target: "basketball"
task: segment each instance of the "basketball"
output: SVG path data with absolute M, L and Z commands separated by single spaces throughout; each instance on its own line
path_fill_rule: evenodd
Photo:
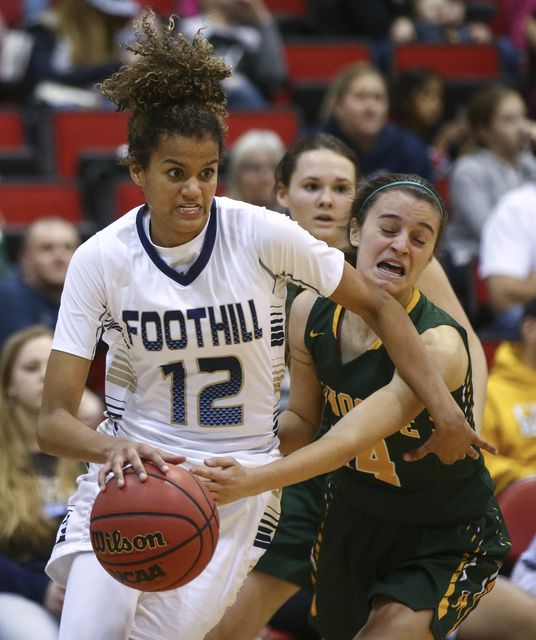
M 200 480 L 183 468 L 172 465 L 167 473 L 163 473 L 154 464 L 143 461 L 149 478 L 145 482 L 141 482 L 131 467 L 124 470 L 125 485 L 119 489 L 114 477 L 108 482 L 106 490 L 97 496 L 91 513 L 90 532 L 93 549 L 99 561 L 109 574 L 124 585 L 143 591 L 165 591 L 179 587 L 189 582 L 201 573 L 212 557 L 219 537 L 219 517 L 217 508 L 209 492 Z

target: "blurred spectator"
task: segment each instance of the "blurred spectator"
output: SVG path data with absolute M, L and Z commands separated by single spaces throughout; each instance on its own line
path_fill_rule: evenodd
M 468 42 L 483 44 L 495 43 L 498 48 L 504 72 L 513 78 L 519 74 L 519 58 L 516 47 L 508 37 L 502 36 L 495 36 L 489 25 L 482 21 L 472 21 L 467 15 L 467 8 L 464 0 L 413 0 L 411 16 L 401 16 L 394 21 L 390 30 L 390 41 L 395 44 L 404 44 L 410 42 L 435 43 L 450 43 L 454 44 Z
M 9 22 L 3 5 L 0 9 L 0 99 L 12 102 L 21 102 L 23 98 L 23 81 L 26 74 L 33 45 L 32 36 L 16 25 Z
M 48 578 L 44 570 L 52 548 L 59 523 L 66 513 L 67 499 L 76 487 L 75 478 L 84 471 L 82 464 L 76 461 L 56 458 L 41 452 L 37 443 L 37 422 L 42 396 L 45 370 L 52 344 L 52 333 L 48 328 L 36 326 L 13 334 L 5 344 L 0 355 L 0 635 L 3 640 L 17 640 L 35 638 L 42 640 L 55 640 L 58 636 L 58 620 L 63 606 L 64 588 Z
M 56 323 L 67 267 L 74 252 L 80 242 L 79 235 L 74 225 L 60 218 L 42 218 L 31 225 L 24 236 L 21 250 L 18 257 L 18 264 L 0 283 L 0 297 L 3 309 L 0 319 L 0 346 L 10 334 L 19 329 L 35 324 L 43 324 L 54 330 Z
M 392 116 L 397 123 L 418 135 L 425 144 L 429 145 L 431 159 L 437 178 L 445 178 L 449 171 L 452 159 L 456 157 L 462 144 L 468 139 L 468 127 L 466 118 L 461 116 L 449 121 L 444 121 L 444 112 L 445 84 L 442 76 L 432 70 L 416 68 L 401 74 L 397 77 L 393 90 L 392 109 Z
M 450 180 L 450 193 L 451 221 L 446 231 L 446 248 L 445 266 L 455 291 L 465 304 L 470 293 L 467 287 L 472 274 L 473 263 L 478 257 L 482 229 L 494 206 L 503 194 L 531 180 L 536 180 L 536 160 L 530 146 L 536 139 L 536 124 L 527 119 L 525 102 L 517 90 L 502 84 L 492 84 L 478 90 L 470 97 L 467 116 L 471 130 L 471 139 L 467 154 L 460 156 L 454 164 Z
M 313 22 L 320 33 L 346 34 L 364 38 L 378 39 L 387 37 L 394 20 L 401 15 L 405 15 L 410 9 L 411 0 L 307 0 L 307 8 Z
M 359 62 L 351 65 L 342 70 L 330 86 L 322 108 L 323 122 L 318 129 L 332 134 L 344 141 L 356 153 L 364 177 L 376 174 L 390 172 L 415 173 L 435 183 L 434 174 L 426 146 L 417 135 L 406 129 L 388 121 L 389 109 L 388 87 L 385 78 L 376 67 L 368 63 Z
M 283 44 L 277 24 L 270 12 L 262 0 L 200 0 L 202 14 L 181 20 L 177 27 L 184 35 L 191 38 L 202 28 L 202 36 L 214 46 L 215 54 L 223 57 L 233 70 L 233 74 L 226 82 L 229 109 L 262 109 L 283 88 L 287 75 Z
M 424 42 L 449 42 L 454 43 L 471 41 L 482 43 L 490 43 L 493 38 L 493 32 L 487 24 L 480 22 L 466 22 L 466 5 L 462 0 L 413 0 L 410 16 L 399 17 L 393 22 L 390 32 L 390 36 L 395 43 L 404 43 L 413 41 Z
M 22 6 L 23 20 L 28 22 L 36 18 L 40 13 L 48 8 L 53 2 L 53 0 L 19 0 L 19 2 Z
M 285 151 L 285 145 L 277 133 L 271 130 L 250 130 L 237 139 L 228 154 L 225 177 L 226 195 L 231 198 L 244 201 L 254 205 L 265 207 L 276 211 L 280 209 L 275 195 L 275 169 Z
M 94 89 L 94 85 L 119 68 L 127 55 L 120 47 L 121 41 L 128 39 L 127 25 L 141 8 L 136 0 L 57 0 L 50 9 L 43 12 L 36 21 L 28 26 L 27 31 L 33 36 L 34 42 L 26 78 L 27 89 L 36 101 L 55 106 L 73 106 L 90 107 L 104 106 L 102 95 Z
M 495 446 L 500 453 L 494 456 L 483 451 L 486 464 L 496 485 L 496 493 L 500 493 L 510 484 L 525 477 L 536 473 L 536 297 L 525 306 L 520 328 L 521 342 L 503 342 L 496 351 L 488 382 L 488 392 L 482 430 L 482 437 Z
M 0 211 L 0 282 L 8 273 L 11 265 L 6 244 L 5 230 L 5 219 Z
M 480 277 L 484 278 L 487 286 L 490 306 L 495 318 L 486 329 L 486 333 L 511 340 L 520 340 L 520 322 L 525 304 L 536 296 L 536 183 L 532 182 L 512 190 L 500 199 L 483 229 L 480 253 Z
M 502 6 L 504 14 L 507 34 L 517 49 L 520 57 L 521 67 L 524 74 L 530 118 L 536 118 L 536 0 L 502 0 Z

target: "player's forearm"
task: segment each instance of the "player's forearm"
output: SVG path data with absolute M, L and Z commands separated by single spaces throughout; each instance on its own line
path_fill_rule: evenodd
M 313 441 L 319 431 L 319 427 L 314 426 L 304 420 L 299 415 L 288 409 L 281 413 L 278 419 L 279 427 L 280 450 L 283 455 L 287 455 L 298 449 L 307 445 Z
M 252 486 L 252 494 L 290 485 L 336 470 L 382 439 L 399 430 L 415 416 L 415 402 L 403 404 L 395 394 L 385 388 L 378 391 L 349 412 L 320 439 L 303 448 L 292 453 L 284 458 L 254 470 L 255 477 Z
M 38 441 L 41 449 L 50 455 L 83 461 L 101 463 L 106 460 L 112 444 L 116 443 L 118 439 L 95 431 L 81 422 L 64 409 L 58 408 L 51 410 L 42 410 L 39 418 L 38 431 Z
M 458 424 L 460 411 L 423 342 L 405 311 L 394 299 L 390 298 L 381 308 L 378 319 L 379 327 L 378 333 L 397 368 L 400 375 L 411 388 L 431 414 L 439 428 L 445 424 Z

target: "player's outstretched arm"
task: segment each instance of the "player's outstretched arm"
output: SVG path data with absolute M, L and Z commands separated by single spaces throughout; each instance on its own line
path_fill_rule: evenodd
M 397 391 L 392 383 L 375 393 L 351 410 L 323 437 L 279 460 L 260 467 L 251 468 L 243 467 L 232 457 L 213 458 L 205 460 L 205 468 L 192 469 L 191 472 L 206 479 L 208 488 L 217 504 L 226 504 L 242 498 L 300 482 L 315 476 L 330 472 L 344 465 L 358 454 L 407 424 L 416 414 L 400 403 Z M 414 405 L 422 407 L 422 403 L 418 400 Z M 389 412 L 385 411 L 386 406 L 390 407 Z
M 424 408 L 421 401 L 397 372 L 390 383 L 367 398 L 344 416 L 319 440 L 273 463 L 257 468 L 244 468 L 232 458 L 212 458 L 205 461 L 206 469 L 192 471 L 208 480 L 208 487 L 217 503 L 223 504 L 251 495 L 298 482 L 339 468 L 370 447 L 409 424 Z M 424 341 L 440 371 L 447 388 L 454 390 L 462 384 L 467 372 L 468 360 L 463 343 L 456 329 L 449 327 L 439 327 L 424 333 Z M 443 450 L 449 451 L 449 443 L 445 444 L 436 429 L 433 436 L 419 449 L 410 453 L 408 460 L 419 458 L 434 452 L 447 464 Z M 470 441 L 494 453 L 495 448 L 485 442 L 471 429 L 473 436 Z M 478 452 L 471 446 L 466 454 L 478 459 Z
M 341 282 L 330 298 L 356 314 L 361 315 L 382 341 L 387 349 L 400 374 L 421 400 L 431 414 L 442 440 L 443 461 L 451 463 L 470 454 L 475 434 L 467 422 L 463 413 L 454 401 L 409 317 L 400 304 L 389 294 L 365 278 L 348 264 L 346 264 Z
M 144 444 L 110 436 L 92 429 L 77 419 L 79 405 L 86 382 L 91 362 L 84 358 L 53 350 L 48 363 L 38 427 L 38 438 L 41 449 L 51 455 L 89 462 L 104 463 L 99 475 L 99 484 L 101 489 L 105 489 L 105 478 L 109 472 L 113 472 L 120 486 L 124 485 L 123 470 L 124 466 L 130 463 L 142 481 L 147 478 L 142 459 L 153 461 L 162 471 L 166 471 L 166 462 L 180 463 L 185 461 L 185 457 L 172 455 Z
M 417 282 L 417 287 L 434 304 L 445 311 L 459 323 L 466 330 L 471 358 L 474 396 L 474 407 L 473 412 L 476 430 L 480 435 L 487 395 L 488 370 L 486 356 L 482 345 L 470 321 L 452 287 L 444 270 L 438 260 L 434 258 L 430 264 L 423 272 Z

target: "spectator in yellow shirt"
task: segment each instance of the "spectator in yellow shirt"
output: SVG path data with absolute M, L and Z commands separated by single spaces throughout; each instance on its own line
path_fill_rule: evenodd
M 521 326 L 521 342 L 504 342 L 498 348 L 489 377 L 488 386 L 488 394 L 483 422 L 482 437 L 499 449 L 499 455 L 493 456 L 484 452 L 486 464 L 497 486 L 496 493 L 503 491 L 508 485 L 529 475 L 536 474 L 536 297 L 525 305 Z

